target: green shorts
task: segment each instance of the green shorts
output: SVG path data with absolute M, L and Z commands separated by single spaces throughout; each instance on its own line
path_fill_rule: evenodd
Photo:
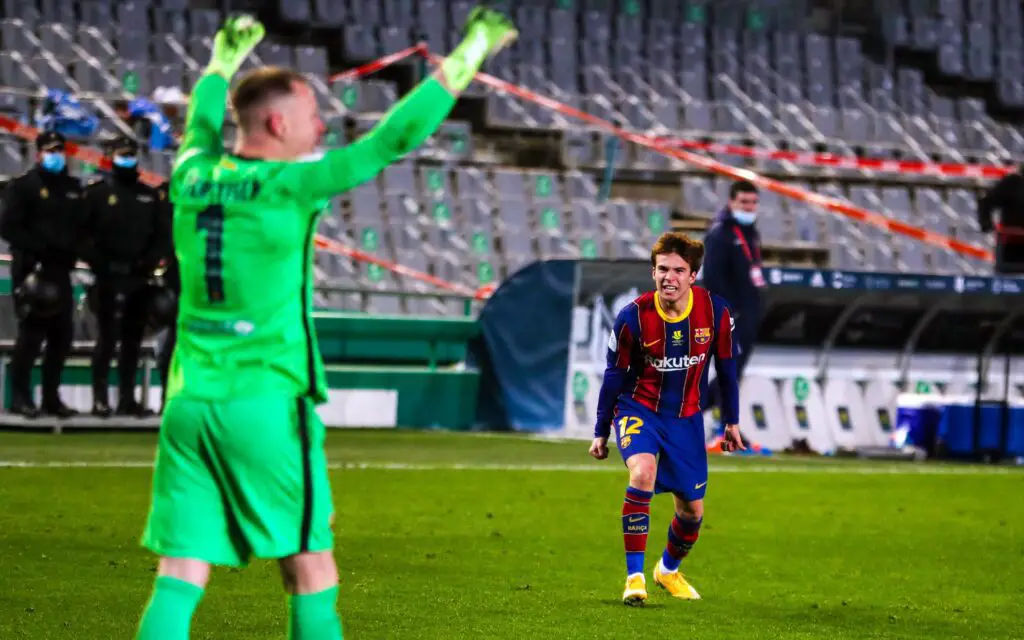
M 163 416 L 153 479 L 151 507 L 142 545 L 161 556 L 198 559 L 217 565 L 245 566 L 251 558 L 277 559 L 303 552 L 327 551 L 333 549 L 333 505 L 324 449 L 324 427 L 308 398 L 259 397 L 213 402 L 180 397 L 169 400 Z

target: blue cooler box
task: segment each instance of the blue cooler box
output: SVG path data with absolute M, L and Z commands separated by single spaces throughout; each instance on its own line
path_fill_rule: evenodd
M 1015 406 L 1011 405 L 1010 422 L 1010 426 L 1007 441 L 1007 449 L 1006 454 L 1013 457 L 1024 457 L 1024 406 Z
M 999 452 L 1006 455 L 1019 456 L 1024 452 L 1024 408 L 1011 403 L 1007 439 L 1004 447 L 1001 438 L 1003 415 L 1003 408 L 1000 402 L 983 401 L 980 410 L 980 424 L 976 424 L 976 412 L 973 400 L 969 401 L 959 397 L 943 409 L 939 425 L 938 436 L 945 446 L 949 454 L 956 456 L 970 456 L 982 451 Z M 974 446 L 977 438 L 977 450 Z
M 933 451 L 942 411 L 941 397 L 932 395 L 918 394 L 900 394 L 897 400 L 896 425 L 890 438 L 891 445 L 897 448 L 912 447 L 924 450 L 930 453 Z

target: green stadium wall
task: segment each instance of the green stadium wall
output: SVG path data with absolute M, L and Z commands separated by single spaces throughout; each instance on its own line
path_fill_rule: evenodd
M 466 366 L 468 343 L 480 333 L 477 323 L 473 318 L 386 316 L 321 311 L 315 314 L 315 324 L 327 370 L 329 401 L 318 410 L 325 423 L 333 427 L 397 427 L 469 430 L 475 423 L 480 373 Z M 69 405 L 81 410 L 89 410 L 92 400 L 88 358 L 74 357 L 68 361 L 63 378 L 62 394 Z M 152 365 L 149 374 L 149 406 L 159 407 L 161 380 Z M 4 406 L 10 403 L 9 378 L 4 375 Z M 39 373 L 38 366 L 32 377 L 38 395 Z M 116 371 L 111 371 L 111 385 L 116 388 L 118 381 Z M 145 373 L 140 372 L 137 382 L 141 386 Z

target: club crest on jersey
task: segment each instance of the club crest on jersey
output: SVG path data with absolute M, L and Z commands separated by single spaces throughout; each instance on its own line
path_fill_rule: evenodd
M 711 329 L 708 327 L 698 327 L 694 329 L 694 339 L 696 343 L 701 345 L 706 344 L 710 341 L 711 337 Z

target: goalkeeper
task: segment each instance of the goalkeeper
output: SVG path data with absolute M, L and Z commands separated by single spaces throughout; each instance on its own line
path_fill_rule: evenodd
M 314 154 L 324 130 L 313 91 L 300 74 L 281 68 L 259 68 L 240 77 L 229 99 L 240 134 L 232 152 L 222 149 L 222 128 L 230 79 L 265 32 L 262 26 L 246 16 L 231 19 L 215 37 L 213 59 L 192 93 L 181 147 L 171 176 L 170 197 L 174 207 L 173 236 L 182 279 L 177 343 L 172 361 L 152 485 L 152 502 L 142 544 L 161 557 L 154 590 L 140 622 L 137 639 L 185 640 L 213 565 L 244 566 L 252 558 L 278 559 L 289 598 L 289 638 L 307 640 L 333 640 L 343 637 L 336 608 L 338 576 L 333 556 L 333 508 L 324 449 L 324 429 L 313 408 L 326 399 L 325 377 L 311 317 L 313 240 L 318 218 L 330 198 L 370 179 L 419 145 L 438 129 L 483 62 L 517 37 L 515 29 L 501 13 L 477 7 L 467 22 L 464 40 L 434 74 L 400 101 L 375 129 L 349 147 Z

